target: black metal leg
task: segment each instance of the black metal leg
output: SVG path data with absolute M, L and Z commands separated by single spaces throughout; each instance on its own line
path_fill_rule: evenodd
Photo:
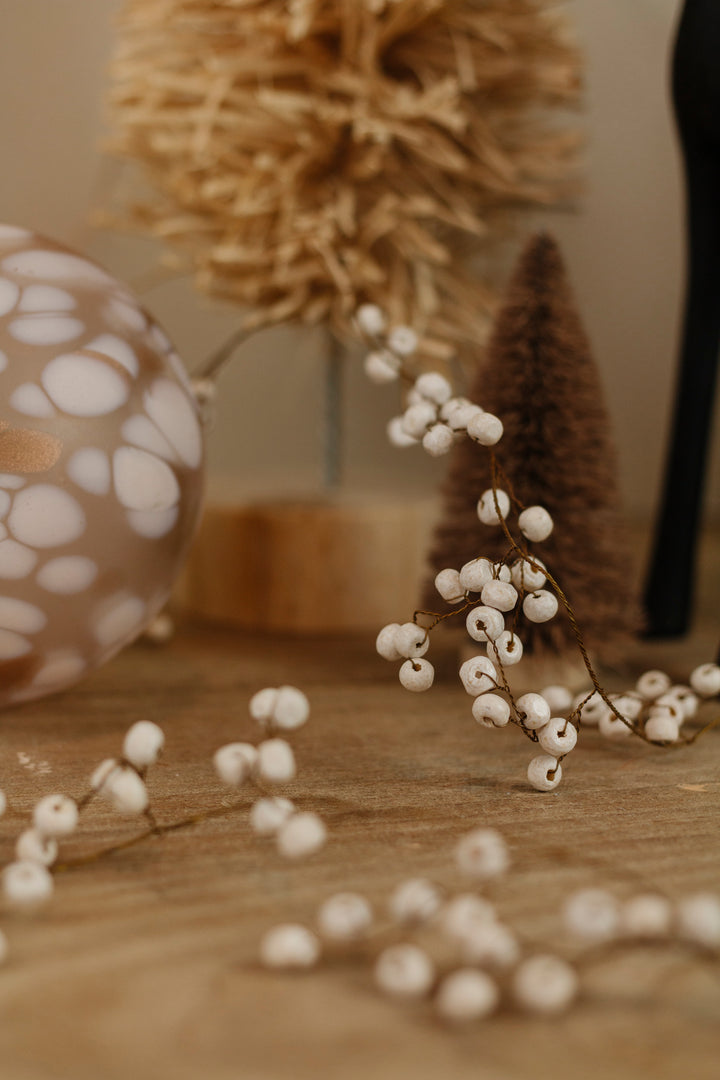
M 686 299 L 673 423 L 662 500 L 645 594 L 648 636 L 672 636 L 686 633 L 691 613 L 693 585 L 702 498 L 713 409 L 720 338 L 720 65 L 717 58 L 720 47 L 720 10 L 716 0 L 687 0 L 678 31 L 673 70 L 674 99 L 685 164 L 687 199 L 688 259 Z

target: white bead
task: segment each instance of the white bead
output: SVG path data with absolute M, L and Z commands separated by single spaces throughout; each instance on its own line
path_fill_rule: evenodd
M 442 598 L 451 604 L 455 604 L 460 602 L 464 599 L 465 591 L 461 585 L 459 572 L 455 569 L 447 568 L 442 570 L 436 575 L 434 583 L 436 589 Z
M 637 681 L 636 688 L 639 694 L 644 698 L 648 700 L 653 700 L 668 691 L 672 685 L 671 680 L 668 675 L 663 672 L 655 670 L 651 670 L 642 674 Z
M 720 899 L 717 895 L 710 893 L 699 893 L 683 898 L 678 904 L 677 909 L 678 931 L 684 939 L 712 949 L 720 947 Z
M 645 734 L 648 740 L 654 743 L 671 743 L 676 742 L 679 736 L 679 727 L 678 723 L 670 714 L 667 710 L 659 711 L 655 714 L 649 716 L 645 723 Z
M 323 847 L 327 839 L 327 830 L 321 818 L 315 812 L 302 812 L 292 815 L 279 829 L 277 835 L 277 844 L 280 854 L 288 858 L 302 858 L 315 853 Z
M 520 947 L 514 934 L 502 923 L 486 921 L 474 923 L 461 940 L 463 958 L 465 962 L 502 969 L 510 967 L 519 961 Z
M 258 776 L 263 780 L 270 783 L 286 783 L 292 780 L 296 774 L 296 768 L 294 755 L 291 746 L 283 739 L 275 738 L 261 742 L 257 748 L 256 771 Z
M 161 727 L 150 721 L 144 720 L 134 723 L 126 734 L 123 746 L 123 757 L 138 769 L 147 768 L 156 762 L 164 745 L 165 737 Z
M 498 417 L 488 412 L 483 411 L 473 415 L 468 422 L 467 429 L 469 437 L 482 445 L 491 446 L 499 442 L 503 433 L 503 426 Z
M 620 918 L 620 908 L 616 899 L 604 889 L 589 888 L 578 891 L 571 895 L 565 904 L 563 914 L 566 928 L 573 935 L 587 942 L 600 943 L 614 939 L 618 933 Z
M 553 519 L 546 509 L 540 506 L 531 506 L 520 513 L 518 520 L 518 526 L 525 537 L 532 542 L 541 542 L 549 537 L 553 529 Z
M 477 504 L 477 514 L 480 521 L 487 525 L 500 525 L 501 518 L 506 519 L 510 511 L 510 499 L 506 492 L 500 489 L 487 489 L 481 496 Z M 495 504 L 497 499 L 497 508 Z
M 606 709 L 607 705 L 600 695 L 595 690 L 582 707 L 581 714 L 582 724 L 586 727 L 593 727 L 598 725 L 600 717 Z M 587 692 L 577 694 L 573 701 L 573 710 L 579 707 L 580 703 L 587 697 Z
M 702 698 L 706 698 L 713 697 L 720 694 L 720 666 L 714 663 L 705 663 L 695 668 L 692 673 L 689 680 L 691 688 Z
M 683 710 L 685 720 L 691 719 L 696 715 L 699 705 L 699 698 L 689 687 L 681 685 L 677 685 L 672 687 L 668 694 L 674 697 L 680 704 Z
M 433 882 L 423 878 L 414 878 L 406 881 L 397 886 L 392 895 L 389 902 L 389 910 L 392 917 L 396 922 L 403 924 L 421 924 L 427 922 L 435 916 L 441 908 L 442 900 L 441 892 Z
M 365 303 L 358 308 L 355 317 L 358 328 L 367 335 L 375 337 L 383 334 L 386 328 L 386 319 L 384 313 L 378 305 L 370 303 Z
M 405 689 L 415 692 L 425 692 L 432 686 L 434 678 L 434 666 L 425 659 L 408 659 L 401 666 L 399 670 L 399 680 Z
M 320 943 L 314 934 L 305 927 L 297 924 L 281 924 L 268 931 L 261 941 L 260 954 L 262 963 L 267 967 L 277 969 L 305 969 L 316 965 L 320 955 Z
M 476 592 L 480 592 L 485 584 L 493 579 L 493 565 L 487 558 L 479 558 L 466 563 L 461 569 L 459 574 L 462 587 L 467 591 Z
M 481 598 L 483 605 L 494 608 L 502 612 L 513 610 L 518 600 L 518 593 L 512 584 L 498 580 L 490 580 L 482 587 Z
M 3 889 L 7 902 L 14 907 L 21 908 L 31 908 L 39 905 L 49 900 L 53 894 L 54 886 L 52 877 L 48 870 L 38 862 L 25 860 L 9 863 L 2 872 Z
M 460 396 L 452 396 L 442 404 L 439 414 L 441 419 L 449 423 L 452 417 L 458 410 L 465 409 L 469 406 L 476 408 L 466 397 Z
M 436 1012 L 445 1020 L 452 1023 L 467 1023 L 485 1018 L 496 1010 L 500 997 L 498 988 L 494 981 L 485 973 L 471 969 L 461 969 L 451 973 L 441 982 L 435 1001 Z
M 95 769 L 90 778 L 90 786 L 93 791 L 97 792 L 101 791 L 112 772 L 119 767 L 119 762 L 115 759 L 105 759 Z
M 516 1001 L 526 1010 L 544 1015 L 556 1015 L 566 1010 L 578 994 L 578 977 L 573 968 L 562 959 L 549 955 L 538 955 L 524 961 L 518 968 L 513 977 L 513 990 Z
M 117 812 L 131 816 L 142 814 L 148 808 L 149 802 L 147 790 L 143 781 L 136 771 L 130 767 L 117 767 L 110 772 L 104 783 L 99 790 L 101 795 L 108 800 Z
M 0 818 L 4 815 L 7 809 L 7 798 L 4 791 L 0 790 Z
M 56 861 L 58 853 L 58 846 L 55 840 L 47 837 L 34 828 L 30 828 L 21 833 L 16 843 L 15 852 L 17 861 L 26 861 L 35 862 L 45 866 L 50 866 Z
M 462 940 L 467 934 L 471 932 L 477 923 L 496 921 L 495 909 L 490 901 L 471 893 L 457 895 L 450 899 L 442 909 L 440 917 L 440 926 L 443 933 L 454 940 Z
M 371 351 L 365 358 L 363 367 L 366 375 L 373 383 L 380 385 L 397 380 L 399 373 L 399 365 L 396 357 L 388 351 Z
M 76 803 L 70 798 L 63 795 L 57 794 L 44 797 L 35 806 L 33 812 L 33 821 L 35 829 L 44 837 L 57 838 L 71 835 L 77 827 L 79 815 Z
M 541 589 L 547 580 L 544 563 L 534 557 L 531 562 L 526 559 L 517 560 L 511 568 L 511 580 L 517 589 L 531 592 Z
M 505 624 L 503 614 L 494 608 L 483 605 L 472 609 L 466 617 L 466 629 L 471 638 L 479 642 L 485 642 L 495 640 L 505 630 Z
M 476 416 L 480 415 L 483 411 L 479 406 L 463 398 L 454 398 L 447 402 L 440 411 L 440 416 L 454 432 L 459 433 L 466 431 L 469 423 Z
M 521 639 L 510 631 L 505 630 L 493 641 L 487 644 L 488 655 L 491 660 L 499 662 L 503 666 L 511 666 L 519 663 L 523 655 L 523 647 Z
M 272 719 L 275 726 L 282 730 L 295 730 L 307 723 L 310 713 L 310 706 L 307 696 L 296 687 L 285 685 L 278 688 Z
M 452 387 L 447 378 L 438 372 L 428 372 L 420 375 L 416 380 L 414 385 L 417 392 L 424 398 L 439 406 L 444 405 L 452 398 Z
M 237 742 L 225 745 L 216 751 L 213 760 L 215 771 L 222 782 L 232 787 L 239 787 L 250 777 L 256 765 L 258 755 L 255 747 L 250 744 Z
M 262 797 L 253 804 L 250 811 L 250 825 L 253 832 L 260 836 L 274 836 L 295 812 L 295 807 L 291 800 L 277 796 L 275 797 Z
M 408 407 L 403 415 L 402 424 L 404 432 L 416 439 L 421 439 L 428 428 L 436 422 L 437 416 L 436 407 L 427 401 L 421 401 Z
M 570 753 L 575 747 L 577 743 L 577 729 L 567 719 L 560 717 L 551 717 L 547 724 L 538 731 L 539 746 L 552 756 L 557 757 Z
M 401 356 L 406 357 L 411 355 L 416 352 L 418 345 L 418 337 L 414 330 L 410 327 L 405 325 L 400 325 L 393 328 L 388 335 L 387 342 L 392 351 Z
M 435 977 L 434 965 L 427 954 L 417 946 L 412 944 L 398 944 L 385 949 L 378 958 L 374 973 L 376 983 L 383 992 L 392 996 L 407 999 L 419 998 L 425 996 L 431 988 Z
M 474 700 L 472 706 L 472 714 L 477 723 L 487 728 L 502 727 L 506 726 L 510 719 L 510 706 L 507 700 L 497 694 L 480 694 Z
M 611 695 L 610 699 L 617 710 L 626 718 L 630 720 L 636 720 L 642 711 L 643 707 L 643 701 L 640 695 L 633 691 L 628 691 L 619 695 Z
M 551 717 L 551 707 L 544 695 L 533 693 L 528 693 L 518 698 L 516 703 L 519 717 L 523 725 L 530 730 L 536 730 L 546 725 Z
M 446 424 L 440 423 L 436 423 L 426 432 L 422 439 L 422 444 L 427 453 L 434 457 L 439 457 L 449 452 L 455 443 L 455 439 L 452 430 Z
M 395 633 L 395 646 L 400 656 L 410 659 L 423 656 L 429 648 L 429 635 L 427 631 L 413 622 L 408 622 L 401 625 Z
M 682 702 L 677 699 L 670 691 L 655 699 L 648 711 L 648 717 L 664 715 L 668 715 L 675 721 L 679 728 L 685 722 L 685 714 Z
M 398 652 L 395 641 L 397 632 L 400 628 L 400 624 L 392 623 L 383 627 L 380 631 L 376 639 L 376 652 L 384 659 L 390 661 L 395 661 L 401 658 L 401 654 Z
M 620 912 L 620 932 L 625 936 L 636 938 L 656 938 L 667 937 L 670 933 L 672 921 L 672 907 L 668 900 L 661 896 L 654 894 L 646 894 L 633 897 L 622 905 Z
M 561 685 L 553 684 L 546 687 L 541 691 L 541 695 L 546 701 L 552 714 L 563 714 L 570 711 L 572 706 L 572 695 L 569 689 Z
M 552 791 L 558 786 L 562 778 L 562 764 L 553 756 L 545 754 L 534 757 L 528 765 L 527 776 L 531 786 L 540 791 Z
M 525 596 L 523 603 L 523 611 L 526 617 L 533 623 L 543 623 L 549 621 L 558 613 L 558 601 L 555 595 L 547 590 L 538 590 Z
M 633 728 L 616 717 L 610 709 L 607 708 L 599 715 L 598 726 L 599 733 L 605 738 L 612 740 L 621 740 L 630 736 L 633 732 Z M 620 708 L 623 715 L 627 715 Z M 618 707 L 616 702 L 613 703 Z
M 503 875 L 510 865 L 510 858 L 507 846 L 501 834 L 492 828 L 477 828 L 462 837 L 455 848 L 455 858 L 457 866 L 462 873 L 478 880 L 486 880 Z
M 359 894 L 346 892 L 334 895 L 325 900 L 318 910 L 317 924 L 322 936 L 332 941 L 345 942 L 358 940 L 371 928 L 373 920 L 372 908 L 366 898 Z
M 410 435 L 405 431 L 404 424 L 404 416 L 396 416 L 389 421 L 386 428 L 386 433 L 391 444 L 399 448 L 404 448 L 418 444 L 418 438 Z
M 459 675 L 464 687 L 468 694 L 475 696 L 493 689 L 497 687 L 497 671 L 494 664 L 485 656 L 475 656 L 464 662 L 459 670 Z
M 511 583 L 512 577 L 511 569 L 507 564 L 498 562 L 493 564 L 493 577 L 503 583 Z
M 250 700 L 248 707 L 250 716 L 255 720 L 259 722 L 262 726 L 266 726 L 272 722 L 278 695 L 278 689 L 269 687 L 262 689 L 254 694 Z

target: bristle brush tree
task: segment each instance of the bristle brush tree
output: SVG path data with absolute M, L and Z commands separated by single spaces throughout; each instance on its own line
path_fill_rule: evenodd
M 551 566 L 562 566 L 563 585 L 591 649 L 604 648 L 625 638 L 639 627 L 627 540 L 620 512 L 615 456 L 600 378 L 570 290 L 558 246 L 548 234 L 539 234 L 529 241 L 515 269 L 489 343 L 486 362 L 479 366 L 469 397 L 502 418 L 505 433 L 498 455 L 502 487 L 527 506 L 539 504 L 548 510 L 557 526 L 542 544 L 541 558 Z M 444 489 L 444 513 L 436 529 L 430 559 L 433 575 L 425 591 L 424 605 L 437 608 L 438 599 L 433 580 L 442 567 L 461 566 L 480 552 L 499 561 L 507 553 L 507 538 L 491 524 L 484 524 L 477 514 L 477 494 L 492 487 L 491 462 L 470 439 L 455 447 Z M 575 636 L 567 616 L 561 611 L 552 621 L 528 624 L 525 650 L 560 652 L 575 647 Z

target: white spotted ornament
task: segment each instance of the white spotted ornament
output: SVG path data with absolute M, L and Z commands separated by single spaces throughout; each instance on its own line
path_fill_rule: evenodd
M 0 225 L 0 335 L 2 420 L 0 435 L 0 705 L 6 706 L 66 688 L 136 638 L 164 605 L 183 562 L 199 516 L 203 483 L 204 444 L 196 401 L 180 361 L 164 333 L 142 309 L 127 288 L 92 261 L 27 230 Z

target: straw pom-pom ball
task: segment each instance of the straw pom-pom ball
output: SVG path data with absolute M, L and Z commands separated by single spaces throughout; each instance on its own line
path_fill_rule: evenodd
M 121 17 L 111 96 L 115 151 L 144 165 L 153 192 L 127 215 L 180 252 L 201 290 L 235 302 L 255 325 L 284 321 L 325 322 L 345 336 L 354 327 L 374 342 L 381 336 L 398 356 L 409 356 L 422 346 L 414 327 L 418 324 L 437 346 L 476 342 L 486 329 L 494 296 L 477 284 L 469 257 L 508 229 L 503 209 L 547 203 L 565 194 L 575 147 L 548 112 L 563 117 L 579 92 L 578 57 L 560 17 L 524 0 L 485 0 L 480 11 L 472 0 L 370 2 L 265 0 L 261 3 L 126 0 Z

